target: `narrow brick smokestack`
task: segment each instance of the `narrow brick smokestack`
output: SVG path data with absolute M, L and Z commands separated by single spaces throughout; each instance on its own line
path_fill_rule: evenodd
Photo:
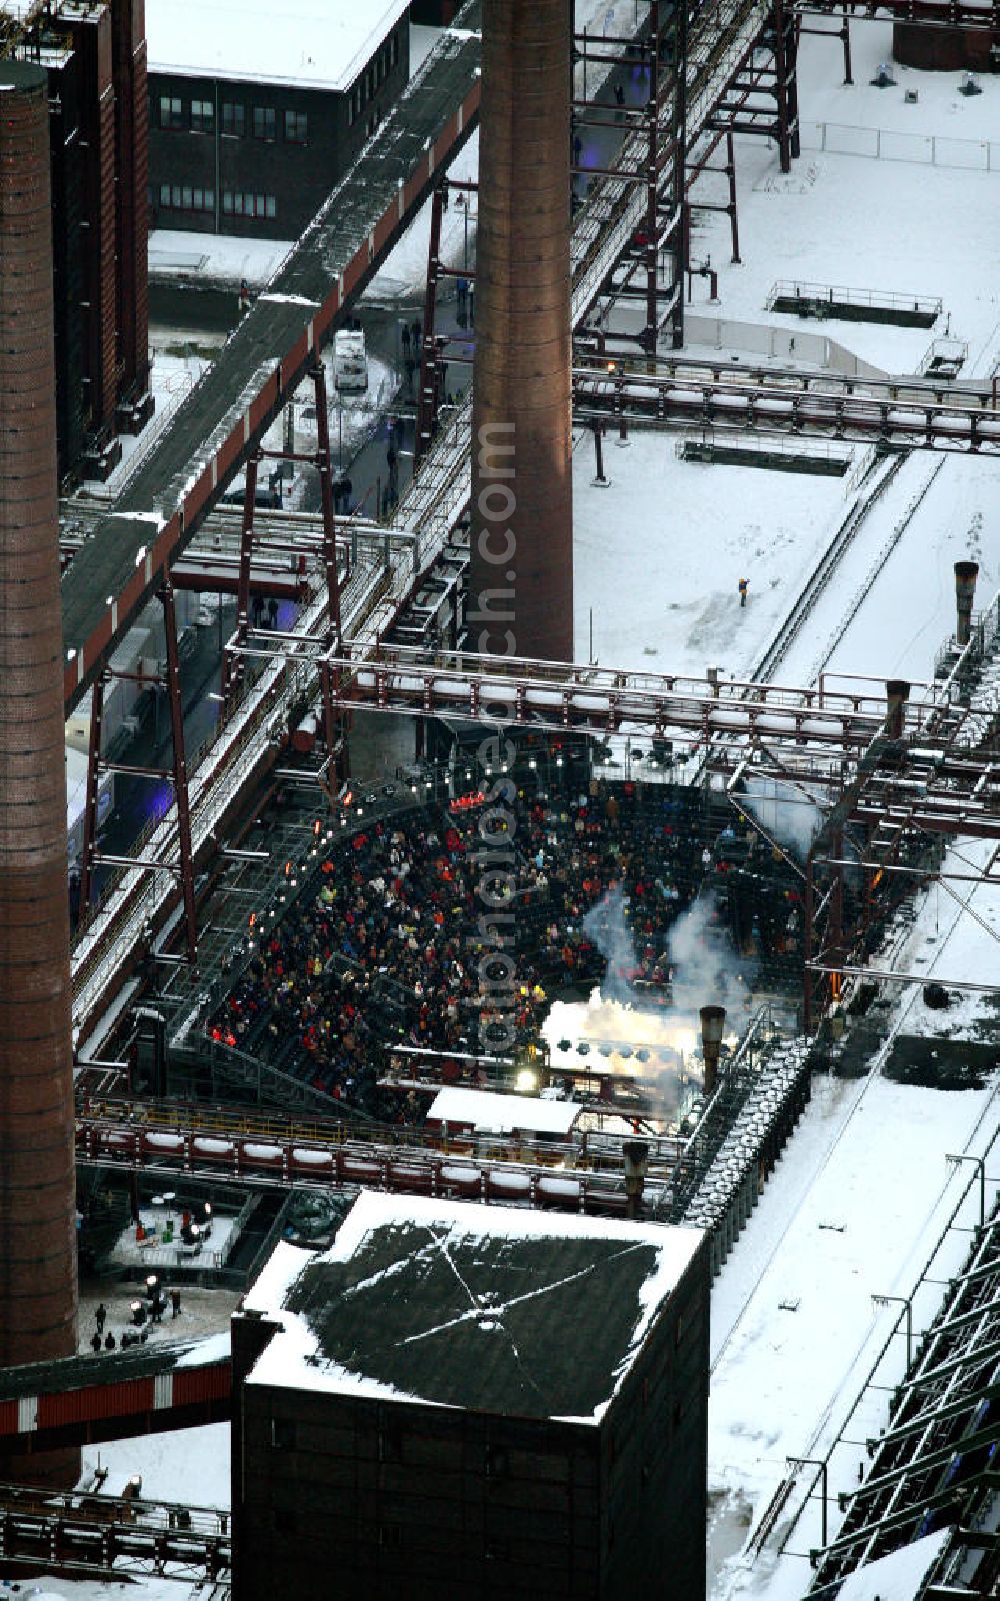
M 66 791 L 57 505 L 48 107 L 45 72 L 35 64 L 0 61 L 0 709 L 0 1366 L 67 1356 L 75 1350 L 77 1300 L 68 907 L 66 865 Z M 22 1476 L 72 1480 L 76 1451 L 24 1459 Z M 0 1475 L 21 1471 L 0 1457 Z
M 571 8 L 564 0 L 484 0 L 478 231 L 477 235 L 470 600 L 468 637 L 470 648 L 497 654 L 573 660 L 571 436 L 570 181 L 570 88 Z

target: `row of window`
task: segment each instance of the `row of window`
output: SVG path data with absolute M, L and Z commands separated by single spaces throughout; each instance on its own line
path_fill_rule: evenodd
M 223 190 L 221 195 L 223 215 L 273 220 L 276 216 L 276 196 L 272 194 L 244 191 Z M 175 210 L 213 212 L 215 207 L 215 193 L 213 189 L 189 185 L 164 183 L 159 186 L 159 203 L 161 207 Z
M 358 80 L 351 93 L 348 104 L 348 121 L 353 125 L 361 115 L 363 107 L 374 98 L 377 90 L 389 75 L 390 70 L 399 64 L 399 34 L 395 31 L 377 53 L 372 62 Z
M 186 185 L 163 183 L 159 187 L 159 202 L 161 207 L 192 211 L 214 211 L 215 201 L 215 193 L 213 189 Z
M 159 99 L 159 126 L 162 130 L 213 133 L 215 124 L 215 110 L 212 101 L 192 99 L 187 110 L 181 98 L 162 95 Z M 278 114 L 274 107 L 252 106 L 250 124 L 254 138 L 267 142 L 277 142 Z M 244 137 L 248 130 L 247 106 L 241 102 L 222 102 L 221 117 L 223 135 Z M 285 110 L 283 114 L 284 141 L 288 143 L 306 144 L 308 137 L 308 120 L 306 112 Z
M 273 219 L 276 215 L 276 197 L 271 194 L 223 190 L 222 195 L 222 208 L 225 215 L 243 216 L 253 218 L 264 218 Z

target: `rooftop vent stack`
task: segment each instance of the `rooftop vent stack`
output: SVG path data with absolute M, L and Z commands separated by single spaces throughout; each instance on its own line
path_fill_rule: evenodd
M 970 561 L 958 561 L 954 565 L 957 613 L 957 644 L 961 647 L 968 645 L 971 635 L 971 621 L 977 580 L 979 569 L 978 563 Z
M 649 1147 L 647 1142 L 642 1140 L 634 1140 L 623 1143 L 623 1152 L 625 1175 L 626 1205 L 626 1216 L 631 1219 L 639 1219 L 642 1214 L 642 1198 L 645 1178 L 648 1166 Z
M 887 712 L 886 723 L 886 735 L 893 740 L 902 739 L 906 704 L 911 688 L 910 682 L 902 680 L 888 680 L 886 684 Z
M 502 656 L 573 660 L 573 626 L 571 438 L 570 97 L 571 7 L 563 0 L 484 0 L 482 15 L 482 83 L 473 414 L 471 545 L 468 622 L 469 649 Z
M 704 1091 L 707 1097 L 714 1091 L 718 1074 L 718 1067 L 727 1011 L 721 1006 L 709 1005 L 701 1008 L 700 1013 L 704 1067 Z
M 4 422 L 0 430 L 0 1368 L 67 1357 L 76 1351 L 75 1182 L 67 867 L 65 751 L 57 500 L 53 285 L 47 79 L 43 67 L 25 61 L 2 61 L 0 69 L 0 382 Z M 30 1456 L 0 1455 L 0 1477 L 73 1484 L 80 1457 L 76 1449 Z

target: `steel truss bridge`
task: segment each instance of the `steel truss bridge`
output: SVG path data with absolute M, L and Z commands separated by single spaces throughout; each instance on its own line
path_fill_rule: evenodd
M 134 1498 L 74 1493 L 60 1496 L 44 1489 L 0 1484 L 0 1562 L 44 1568 L 81 1577 L 157 1576 L 191 1582 L 217 1579 L 231 1568 L 230 1516 L 217 1510 Z
M 654 372 L 632 370 L 616 361 L 575 367 L 573 378 L 574 418 L 597 427 L 639 423 L 647 427 L 720 430 L 873 443 L 883 451 L 926 449 L 993 455 L 1000 453 L 1000 411 L 996 379 L 945 383 L 920 378 L 857 379 L 832 373 L 808 374 L 793 370 L 750 365 L 735 367 L 717 361 L 659 357 Z

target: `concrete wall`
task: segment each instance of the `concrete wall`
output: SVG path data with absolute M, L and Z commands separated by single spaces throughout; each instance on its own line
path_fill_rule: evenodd
M 864 361 L 843 345 L 825 335 L 807 331 L 791 330 L 767 324 L 759 324 L 689 314 L 685 318 L 686 346 L 703 345 L 711 349 L 738 350 L 763 359 L 786 360 L 794 364 L 804 362 L 851 377 L 881 379 L 887 376 L 884 371 Z

